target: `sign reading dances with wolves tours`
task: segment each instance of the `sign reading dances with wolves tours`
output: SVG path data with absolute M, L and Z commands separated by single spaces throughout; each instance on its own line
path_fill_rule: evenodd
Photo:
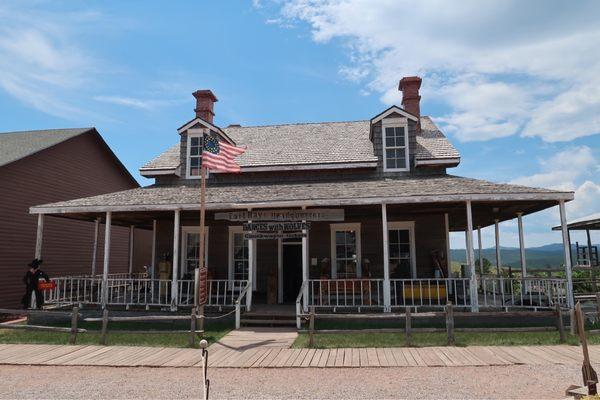
M 344 221 L 344 209 L 308 209 L 306 210 L 266 210 L 244 211 L 239 211 L 215 213 L 215 220 L 241 221 L 274 221 L 278 222 L 295 221 Z
M 244 239 L 300 239 L 308 236 L 302 232 L 244 232 Z
M 310 229 L 311 223 L 309 222 L 254 222 L 250 223 L 243 223 L 243 230 L 246 231 L 274 232 L 285 231 L 299 231 L 306 230 Z

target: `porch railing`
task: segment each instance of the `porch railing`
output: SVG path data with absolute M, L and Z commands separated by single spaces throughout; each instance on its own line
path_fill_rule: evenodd
M 562 307 L 568 306 L 566 280 L 554 278 L 523 278 L 482 277 L 478 281 L 477 300 L 478 308 L 507 310 L 515 308 L 526 309 L 553 309 L 557 303 Z M 334 310 L 354 309 L 360 312 L 364 309 L 384 310 L 384 279 L 341 279 L 337 280 L 321 279 L 312 279 L 305 282 L 298 296 L 296 304 L 298 314 L 310 307 Z M 392 309 L 406 307 L 432 309 L 441 309 L 450 302 L 457 307 L 470 308 L 473 304 L 471 289 L 472 281 L 468 278 L 426 279 L 390 279 L 390 305 Z
M 134 306 L 172 306 L 172 281 L 143 278 L 112 277 L 107 280 L 106 293 L 106 305 Z M 44 291 L 45 302 L 49 304 L 61 305 L 80 304 L 102 304 L 103 281 L 101 277 L 77 277 L 67 276 L 52 279 L 56 284 L 56 288 L 50 291 Z M 236 301 L 247 284 L 248 280 L 209 280 L 207 284 L 207 306 L 234 307 Z M 193 306 L 195 289 L 193 280 L 178 280 L 177 285 L 177 294 L 174 306 Z

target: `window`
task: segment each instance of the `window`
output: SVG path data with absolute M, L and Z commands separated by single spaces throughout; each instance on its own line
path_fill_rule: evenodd
M 408 162 L 408 144 L 407 131 L 408 131 L 406 122 L 402 123 L 384 120 L 382 126 L 383 132 L 384 154 L 384 171 L 405 171 L 409 169 Z
M 188 133 L 187 154 L 188 152 L 187 175 L 188 178 L 195 178 L 200 177 L 201 156 L 202 142 L 202 134 L 196 134 Z
M 237 226 L 235 227 L 230 227 L 229 236 L 229 278 L 237 280 L 248 280 L 249 262 L 249 241 L 244 238 L 244 233 L 241 226 Z
M 331 224 L 331 239 L 332 279 L 351 279 L 361 277 L 360 234 L 360 224 L 357 223 L 353 224 Z
M 415 247 L 414 246 L 414 222 L 390 222 L 388 225 L 388 238 L 389 258 L 390 278 L 395 279 L 416 278 Z
M 200 227 L 196 226 L 195 227 L 187 226 L 182 228 L 182 253 L 183 257 L 182 268 L 182 276 L 188 274 L 192 274 L 192 280 L 193 278 L 194 269 L 199 268 L 200 244 Z M 206 267 L 208 264 L 208 238 L 209 228 L 205 226 L 205 244 L 204 242 L 205 251 L 204 258 Z

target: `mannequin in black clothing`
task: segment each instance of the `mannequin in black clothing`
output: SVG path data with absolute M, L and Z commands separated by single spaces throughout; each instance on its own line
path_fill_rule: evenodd
M 45 279 L 48 283 L 50 281 L 49 276 L 43 271 L 39 268 L 43 261 L 37 258 L 27 265 L 30 267 L 30 268 L 24 276 L 23 281 L 26 286 L 26 292 L 22 299 L 22 303 L 25 309 L 30 308 L 30 305 L 32 292 L 35 292 L 36 296 L 36 304 L 38 309 L 42 309 L 44 302 L 43 293 L 38 288 L 38 283 L 41 278 Z

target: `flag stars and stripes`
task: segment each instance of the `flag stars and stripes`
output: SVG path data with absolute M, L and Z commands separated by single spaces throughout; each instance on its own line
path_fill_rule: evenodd
M 209 135 L 205 135 L 202 156 L 202 162 L 206 169 L 223 172 L 241 172 L 241 168 L 233 158 L 244 153 L 247 149 L 219 141 L 216 137 Z

